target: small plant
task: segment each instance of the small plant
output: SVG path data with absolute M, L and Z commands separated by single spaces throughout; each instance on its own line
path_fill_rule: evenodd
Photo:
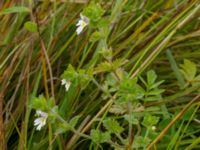
M 31 0 L 27 1 L 19 0 L 17 1 L 0 1 L 0 53 L 0 149 L 41 150 L 75 150 L 79 149 L 88 150 L 110 149 L 119 150 L 159 150 L 200 149 L 200 129 L 199 100 L 200 96 L 199 51 L 200 44 L 199 39 L 199 15 L 200 5 L 199 0 L 173 0 L 163 1 L 147 0 L 143 1 L 127 0 L 42 0 Z
M 107 89 L 112 96 L 114 91 L 117 95 L 113 105 L 109 108 L 109 113 L 104 116 L 103 121 L 101 118 L 98 124 L 97 129 L 91 131 L 91 135 L 93 142 L 98 145 L 102 143 L 107 143 L 116 149 L 125 148 L 125 149 L 129 147 L 138 149 L 139 148 L 144 148 L 153 140 L 152 135 L 157 135 L 155 128 L 159 121 L 159 116 L 156 116 L 151 112 L 146 111 L 145 108 L 144 103 L 148 101 L 146 100 L 153 95 L 156 95 L 153 100 L 155 101 L 159 101 L 161 96 L 162 95 L 158 96 L 165 90 L 160 89 L 159 91 L 158 86 L 164 81 L 156 82 L 156 73 L 152 70 L 147 73 L 147 85 L 145 81 L 141 76 L 142 81 L 148 88 L 144 89 L 138 84 L 138 80 L 136 78 L 130 79 L 125 71 L 123 75 L 120 80 L 112 74 L 108 74 L 108 78 L 105 82 Z M 153 94 L 153 89 L 156 89 Z

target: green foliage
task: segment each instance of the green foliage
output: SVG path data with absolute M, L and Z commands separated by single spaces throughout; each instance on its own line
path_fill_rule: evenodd
M 126 113 L 127 109 L 126 111 L 126 107 L 123 106 L 125 105 L 120 104 L 122 105 L 118 104 L 116 104 L 112 105 L 113 106 L 109 109 L 109 113 L 110 112 L 117 115 Z
M 61 122 L 57 123 L 55 129 L 54 133 L 55 135 L 59 135 L 65 133 L 70 130 L 70 129 L 69 125 L 64 124 L 66 123 L 59 123 Z
M 191 116 L 193 118 L 195 116 L 192 116 L 195 110 L 195 107 L 194 106 L 192 107 L 188 110 L 187 111 L 183 116 L 182 119 L 187 121 L 191 119 Z
M 91 138 L 93 141 L 94 142 L 98 144 L 102 143 L 107 142 L 109 141 L 111 137 L 109 132 L 102 132 L 98 130 L 92 129 L 90 133 Z
M 147 72 L 147 84 L 151 87 L 152 84 L 153 86 L 155 82 L 157 78 L 157 77 L 156 73 L 152 70 L 151 70 Z
M 76 86 L 81 85 L 82 88 L 83 86 L 83 88 L 90 82 L 93 77 L 93 70 L 94 69 L 90 68 L 87 70 L 82 69 L 78 69 L 77 71 L 74 69 L 72 65 L 69 65 L 68 67 L 61 76 L 61 78 L 66 79 L 72 82 L 73 85 Z
M 101 19 L 102 14 L 103 16 L 104 11 L 101 6 L 97 3 L 93 2 L 91 2 L 83 11 L 83 15 L 89 18 L 90 19 L 90 23 L 91 27 L 96 28 L 97 26 L 101 26 L 101 24 L 99 24 L 99 23 Z
M 103 62 L 96 67 L 95 70 L 97 73 L 102 72 L 109 72 L 117 70 L 118 68 L 122 66 L 125 62 L 124 60 L 120 59 L 116 59 L 115 61 L 111 62 L 105 61 L 107 62 Z
M 111 118 L 108 118 L 104 120 L 103 123 L 104 127 L 111 133 L 119 134 L 124 130 L 119 124 L 117 121 Z
M 59 122 L 55 123 L 55 129 L 54 134 L 57 135 L 61 134 L 66 133 L 66 132 L 71 130 L 74 129 L 77 124 L 80 117 L 81 116 L 77 116 L 73 117 L 69 122 L 63 122 L 57 121 Z
M 192 81 L 194 78 L 196 74 L 197 69 L 196 71 L 196 65 L 192 62 L 190 60 L 184 59 L 184 64 L 181 65 L 182 70 L 181 71 L 186 79 L 188 81 Z
M 32 108 L 37 109 L 44 111 L 46 111 L 48 109 L 47 105 L 47 101 L 45 97 L 42 95 L 38 96 L 40 97 L 36 97 L 32 99 L 31 100 L 31 104 L 30 104 Z
M 0 15 L 2 15 L 14 13 L 26 13 L 30 12 L 29 8 L 22 6 L 15 6 L 13 7 L 7 8 L 0 12 Z
M 126 101 L 134 101 L 140 99 L 142 99 L 144 95 L 144 91 L 141 86 L 137 84 L 137 78 L 131 79 L 125 77 L 121 82 L 120 84 L 119 91 L 119 95 L 121 100 Z
M 133 115 L 135 114 L 126 114 L 125 116 L 124 114 L 124 119 L 128 121 L 130 123 L 134 125 L 138 125 L 139 124 L 139 120 Z
M 145 138 L 141 136 L 137 136 L 134 141 L 133 146 L 133 148 L 144 148 L 149 144 L 151 140 L 149 138 Z
M 159 119 L 159 117 L 153 116 L 149 114 L 145 115 L 142 123 L 146 128 L 150 128 L 158 123 Z
M 158 96 L 153 100 L 159 100 L 161 95 L 164 90 L 158 88 L 163 81 L 156 82 L 157 76 L 155 71 L 151 70 L 147 72 L 147 82 L 141 76 L 138 82 L 138 78 L 130 78 L 127 73 L 122 71 L 118 77 L 115 72 L 114 77 L 110 74 L 108 74 L 105 82 L 107 86 L 106 90 L 110 92 L 110 93 L 115 92 L 117 96 L 113 104 L 109 110 L 110 113 L 119 116 L 120 120 L 120 124 L 119 124 L 117 120 L 109 117 L 106 117 L 103 122 L 103 126 L 105 127 L 108 132 L 115 133 L 116 137 L 120 139 L 120 141 L 123 145 L 127 145 L 127 139 L 123 138 L 119 138 L 120 134 L 126 134 L 127 131 L 127 126 L 132 126 L 136 127 L 142 125 L 143 125 L 142 130 L 146 132 L 145 136 L 136 135 L 134 141 L 133 148 L 145 148 L 152 140 L 156 135 L 152 129 L 152 128 L 158 124 L 160 117 L 150 114 L 155 111 L 155 112 L 160 111 L 160 107 L 150 107 L 145 109 L 142 102 L 147 102 L 146 99 L 153 96 Z M 139 85 L 139 81 L 145 84 L 146 89 L 144 89 Z M 125 127 L 120 126 L 121 122 Z M 151 129 L 152 131 L 152 133 L 149 133 Z
M 33 32 L 37 32 L 37 24 L 33 22 L 29 21 L 27 21 L 24 25 L 25 28 L 29 31 Z
M 53 150 L 74 149 L 113 149 L 118 150 L 131 149 L 135 150 L 146 149 L 199 149 L 200 134 L 199 117 L 199 105 L 197 96 L 200 88 L 199 60 L 200 56 L 199 27 L 199 18 L 198 14 L 200 7 L 199 0 L 136 1 L 132 0 L 99 0 L 35 1 L 17 0 L 13 1 L 1 1 L 0 20 L 1 29 L 0 34 L 0 105 L 3 109 L 0 118 L 1 123 L 0 130 L 0 149 L 32 149 L 36 150 L 45 149 Z M 87 27 L 84 33 L 76 34 L 77 27 Z M 42 126 L 42 130 L 35 131 L 37 123 Z M 71 84 L 60 85 L 66 81 Z M 79 26 L 81 20 L 86 22 Z M 182 62 L 180 68 L 177 66 Z M 66 91 L 68 85 L 71 87 Z
M 184 63 L 180 65 L 182 69 L 180 70 L 184 77 L 187 82 L 185 86 L 187 86 L 191 84 L 193 86 L 198 86 L 200 82 L 200 73 L 198 76 L 197 73 L 197 67 L 195 63 L 189 60 L 185 59 L 184 58 Z
M 151 70 L 147 72 L 147 81 L 145 81 L 141 76 L 140 78 L 142 82 L 143 82 L 146 88 L 145 96 L 144 101 L 146 102 L 151 101 L 155 101 L 160 99 L 161 95 L 161 93 L 162 93 L 166 90 L 157 88 L 164 82 L 163 80 L 158 82 L 156 82 L 157 76 L 155 72 L 156 71 Z
M 90 40 L 92 42 L 94 42 L 99 41 L 99 40 L 104 38 L 105 36 L 102 32 L 96 31 L 93 33 L 92 34 Z
M 69 122 L 69 125 L 73 128 L 75 128 L 76 124 L 77 124 L 80 117 L 81 116 L 77 116 L 73 117 Z
M 200 84 L 200 74 L 198 75 L 194 78 L 194 79 L 192 83 L 192 86 L 197 86 L 197 88 Z

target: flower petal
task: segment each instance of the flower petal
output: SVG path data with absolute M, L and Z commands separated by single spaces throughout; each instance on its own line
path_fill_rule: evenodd
M 80 18 L 77 24 L 76 23 L 77 28 L 76 31 L 78 35 L 82 32 L 85 27 L 89 24 L 89 18 L 86 17 L 81 14 L 80 13 Z
M 41 129 L 43 126 L 44 125 L 40 124 L 36 127 L 36 130 L 41 130 Z
M 61 81 L 61 85 L 65 85 L 67 81 L 65 80 L 67 79 L 62 79 Z
M 42 127 L 46 125 L 46 121 L 48 116 L 48 114 L 39 110 L 37 110 L 36 113 L 36 115 L 40 116 L 34 120 L 34 126 L 36 126 L 36 130 L 41 130 Z
M 67 82 L 65 85 L 66 92 L 67 91 L 68 91 L 70 87 L 71 83 L 72 82 L 68 81 Z
M 80 26 L 82 24 L 83 20 L 79 20 L 77 24 L 76 25 L 76 26 Z
M 79 26 L 76 30 L 76 31 L 78 35 L 83 31 L 83 27 L 81 26 Z
M 34 126 L 35 126 L 39 125 L 41 121 L 41 117 L 34 120 Z
M 42 118 L 43 116 L 43 118 L 47 119 L 48 115 L 48 114 L 43 112 L 41 115 Z

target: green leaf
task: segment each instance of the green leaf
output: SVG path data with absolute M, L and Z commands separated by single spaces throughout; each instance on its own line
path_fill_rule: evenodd
M 182 75 L 175 59 L 171 51 L 169 50 L 166 51 L 167 57 L 168 59 L 172 69 L 174 73 L 176 78 L 177 78 L 179 85 L 181 89 L 184 87 L 185 83 L 184 79 Z
M 118 93 L 120 97 L 126 101 L 132 101 L 140 99 L 142 99 L 145 93 L 144 89 L 140 86 L 137 83 L 137 78 L 132 79 L 126 78 L 124 78 L 120 84 L 120 88 Z
M 151 70 L 147 72 L 147 81 L 148 85 L 153 85 L 156 80 L 157 76 L 154 70 Z
M 160 80 L 162 81 L 159 81 L 150 86 L 149 85 L 149 89 L 153 89 L 156 88 L 164 82 L 164 80 Z
M 119 134 L 123 131 L 123 129 L 116 120 L 109 118 L 107 118 L 107 119 L 103 121 L 103 124 L 106 129 L 110 132 L 112 133 Z
M 22 6 L 15 6 L 13 7 L 7 8 L 1 11 L 3 12 L 0 12 L 0 15 L 3 15 L 13 13 L 17 13 L 30 12 L 29 8 Z
M 122 105 L 113 104 L 115 105 L 111 105 L 113 106 L 109 109 L 109 112 L 117 115 L 122 114 L 123 114 L 127 111 L 126 110 Z
M 146 81 L 144 80 L 145 79 L 140 76 L 139 77 L 140 81 L 147 87 L 148 87 L 148 85 Z
M 149 92 L 148 91 L 148 95 L 158 95 L 164 92 L 166 90 L 162 89 L 156 89 L 154 90 L 153 90 Z
M 101 63 L 97 66 L 95 70 L 99 73 L 100 72 L 109 72 L 115 70 L 126 63 L 128 61 L 121 59 L 117 59 L 112 62 L 110 62 L 106 61 Z
M 130 115 L 129 113 L 128 115 L 124 115 L 125 120 L 126 120 L 130 123 L 134 125 L 140 124 L 139 123 L 139 122 L 137 118 L 134 118 L 136 117 L 132 114 Z
M 151 106 L 144 109 L 146 110 L 144 111 L 149 112 L 158 112 L 162 109 L 158 106 Z
M 194 79 L 197 71 L 196 64 L 190 61 L 191 60 L 184 59 L 184 64 L 180 65 L 182 69 L 181 70 L 182 73 L 187 81 L 190 81 Z
M 127 60 L 121 59 L 117 59 L 115 60 L 114 60 L 112 64 L 113 70 L 115 70 L 123 65 L 127 63 Z
M 24 25 L 25 28 L 29 31 L 33 32 L 37 32 L 37 24 L 33 22 L 29 21 L 27 21 Z
M 144 98 L 145 103 L 146 102 L 157 101 L 161 99 L 159 95 L 158 96 L 156 95 L 157 96 L 152 96 Z
M 66 79 L 71 81 L 75 79 L 76 77 L 77 79 L 78 74 L 75 70 L 73 66 L 70 64 L 69 63 L 68 67 L 61 76 L 62 79 Z
M 136 149 L 143 147 L 143 148 L 147 146 L 150 142 L 151 140 L 149 138 L 145 138 L 141 136 L 136 136 L 133 144 L 133 148 L 138 148 Z
M 80 117 L 81 116 L 77 116 L 73 117 L 69 122 L 69 124 L 73 129 L 75 127 L 78 122 L 78 121 Z
M 30 104 L 32 108 L 44 111 L 47 109 L 47 105 L 46 98 L 42 95 L 38 96 L 40 97 L 36 97 L 31 100 L 31 104 Z
M 102 32 L 96 31 L 93 33 L 92 34 L 90 38 L 90 41 L 95 42 L 101 39 L 105 36 Z
M 157 124 L 159 120 L 159 117 L 153 116 L 149 114 L 146 114 L 144 117 L 142 124 L 147 128 L 152 127 L 152 126 Z
M 109 141 L 111 137 L 110 138 L 110 133 L 109 132 L 105 132 L 103 133 L 98 130 L 92 129 L 90 133 L 90 135 L 92 139 L 95 143 L 103 143 Z
M 79 85 L 83 88 L 87 86 L 87 85 L 91 80 L 93 76 L 93 69 L 92 67 L 87 70 L 82 69 L 78 69 L 77 72 L 71 64 L 68 67 L 61 76 L 63 80 L 64 79 L 71 81 L 73 84 L 73 86 L 75 86 Z
M 91 2 L 83 11 L 83 15 L 89 18 L 90 20 L 90 22 L 96 22 L 100 19 L 104 12 L 104 11 L 99 4 L 95 3 L 96 2 Z
M 103 62 L 98 65 L 95 69 L 95 72 L 99 73 L 102 72 L 108 72 L 112 71 L 112 64 L 111 63 L 106 61 L 107 62 Z
M 98 22 L 98 27 L 102 29 L 100 30 L 104 30 L 101 32 L 104 32 L 104 35 L 108 35 L 106 34 L 110 31 L 109 28 L 110 20 L 109 20 L 105 18 L 101 18 Z

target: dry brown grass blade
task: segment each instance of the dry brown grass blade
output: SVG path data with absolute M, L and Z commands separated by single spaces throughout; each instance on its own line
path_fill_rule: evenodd
M 2 150 L 6 150 L 7 149 L 6 146 L 5 136 L 4 132 L 4 128 L 3 113 L 3 103 L 4 99 L 3 96 L 4 98 L 2 91 L 0 94 L 0 149 Z
M 15 64 L 20 53 L 20 51 L 18 51 L 13 58 L 9 66 L 7 67 L 2 76 L 0 79 L 0 83 L 2 86 L 3 87 L 0 92 L 0 150 L 5 150 L 7 149 L 5 137 L 5 131 L 4 133 L 5 128 L 4 124 L 3 113 L 4 97 L 4 94 L 7 88 L 8 84 L 7 82 L 9 77 L 10 72 L 12 72 L 12 70 Z
M 55 99 L 54 87 L 53 78 L 53 73 L 49 57 L 47 51 L 45 44 L 41 36 L 41 32 L 39 26 L 39 22 L 37 14 L 35 16 L 35 20 L 37 24 L 37 30 L 40 41 L 41 50 L 42 50 L 41 52 L 43 57 L 42 58 L 47 64 L 48 69 L 50 78 L 51 94 L 51 96 Z M 46 71 L 45 65 L 43 65 L 44 71 Z M 43 80 L 47 82 L 47 79 Z M 47 88 L 46 86 L 46 90 L 48 94 Z M 47 72 L 43 73 L 46 74 L 46 73 Z M 45 84 L 47 84 L 46 82 Z

